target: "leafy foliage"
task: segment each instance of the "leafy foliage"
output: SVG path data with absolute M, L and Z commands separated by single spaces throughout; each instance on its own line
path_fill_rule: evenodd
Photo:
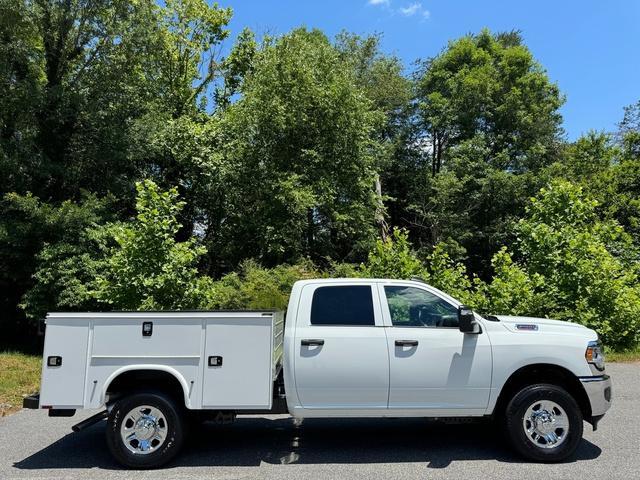
M 354 84 L 354 75 L 322 32 L 298 29 L 276 40 L 268 41 L 255 57 L 251 73 L 243 80 L 241 98 L 225 110 L 220 126 L 220 146 L 228 166 L 224 180 L 226 187 L 223 197 L 225 217 L 215 217 L 224 224 L 210 223 L 211 247 L 234 265 L 248 256 L 270 265 L 309 256 L 317 260 L 324 257 L 340 260 L 353 256 L 354 248 L 372 241 L 376 200 L 373 192 L 375 155 L 379 147 L 372 134 L 381 117 Z M 242 243 L 235 242 L 238 237 L 244 239 Z
M 379 278 L 406 279 L 425 275 L 426 271 L 422 263 L 413 251 L 408 239 L 407 232 L 399 229 L 395 229 L 390 237 L 384 240 L 378 240 L 374 248 L 369 254 L 366 264 L 362 264 L 360 268 L 360 272 L 364 277 Z
M 295 281 L 310 278 L 317 278 L 323 275 L 311 262 L 303 262 L 292 265 L 283 264 L 271 269 L 263 268 L 254 261 L 247 261 L 242 264 L 238 272 L 231 273 L 224 276 L 218 281 L 210 283 L 203 302 L 200 306 L 207 309 L 239 309 L 243 308 L 258 309 L 286 309 L 291 289 Z
M 482 311 L 505 314 L 543 316 L 578 322 L 596 330 L 610 347 L 625 349 L 637 344 L 640 334 L 640 284 L 638 280 L 638 261 L 629 262 L 615 253 L 633 251 L 632 239 L 613 221 L 601 221 L 596 215 L 596 202 L 586 197 L 580 188 L 565 181 L 556 180 L 540 191 L 527 208 L 527 215 L 517 223 L 518 240 L 517 247 L 522 264 L 516 263 L 504 247 L 492 259 L 494 274 L 490 282 L 468 277 L 463 265 L 451 261 L 443 245 L 438 245 L 423 264 L 412 250 L 405 231 L 394 230 L 392 237 L 384 241 L 379 240 L 360 271 L 364 276 L 394 278 L 408 278 L 419 274 L 432 284 Z
M 95 291 L 90 293 L 99 301 L 128 310 L 180 309 L 196 307 L 199 303 L 200 285 L 196 263 L 199 257 L 205 253 L 205 249 L 197 245 L 195 239 L 176 243 L 175 236 L 180 226 L 175 217 L 185 204 L 177 200 L 177 189 L 161 192 L 152 181 L 146 181 L 137 185 L 136 219 L 133 223 L 104 226 L 115 241 L 115 246 L 107 250 L 102 270 L 95 278 Z
M 202 282 L 195 267 L 198 259 L 205 251 L 194 239 L 184 242 L 176 242 L 174 237 L 179 227 L 176 216 L 185 203 L 178 201 L 175 188 L 163 193 L 152 181 L 137 183 L 137 215 L 134 221 L 96 224 L 86 222 L 83 230 L 74 232 L 80 239 L 75 242 L 66 241 L 46 246 L 38 256 L 35 276 L 36 284 L 24 297 L 23 306 L 32 318 L 40 318 L 51 309 L 84 310 L 109 308 L 128 309 L 176 309 L 197 307 L 201 298 L 199 287 Z
M 258 37 L 247 28 L 227 47 L 232 10 L 201 0 L 38 1 L 0 0 L 0 307 L 3 335 L 24 341 L 45 312 L 57 309 L 284 308 L 294 280 L 316 276 L 421 277 L 466 303 L 487 312 L 551 316 L 580 322 L 597 329 L 611 347 L 632 347 L 638 343 L 638 283 L 640 252 L 640 103 L 626 108 L 617 133 L 590 132 L 572 143 L 563 138 L 559 108 L 565 99 L 516 32 L 481 31 L 452 41 L 435 57 L 421 61 L 409 75 L 399 58 L 381 52 L 381 35 L 361 36 L 344 31 L 331 40 L 322 31 L 297 28 L 283 35 Z
M 405 157 L 409 164 L 399 192 L 391 192 L 390 197 L 401 196 L 405 204 L 399 204 L 391 223 L 406 226 L 419 246 L 455 241 L 465 248 L 469 267 L 484 279 L 490 276 L 492 255 L 503 245 L 513 242 L 510 226 L 513 220 L 523 215 L 526 201 L 542 184 L 535 173 L 553 161 L 561 145 L 559 108 L 563 102 L 563 97 L 522 41 L 518 32 L 492 34 L 486 29 L 477 34 L 471 34 L 451 42 L 440 54 L 421 63 L 414 76 L 416 121 L 413 137 L 414 154 Z
M 544 288 L 549 290 L 559 307 L 547 306 L 548 313 L 557 318 L 577 321 L 597 330 L 606 342 L 613 346 L 626 347 L 637 342 L 640 331 L 640 291 L 637 261 L 630 262 L 615 253 L 622 251 L 629 251 L 633 248 L 631 239 L 615 221 L 601 221 L 596 215 L 596 202 L 584 196 L 581 189 L 565 181 L 558 180 L 542 190 L 527 209 L 527 216 L 518 223 L 520 251 L 529 273 L 544 277 Z
M 473 304 L 472 282 L 467 276 L 465 267 L 461 264 L 453 261 L 442 244 L 436 246 L 423 262 L 413 249 L 409 241 L 407 232 L 400 229 L 394 229 L 391 235 L 387 239 L 377 241 L 375 247 L 370 252 L 366 263 L 361 264 L 356 273 L 361 276 L 375 278 L 409 279 L 413 277 L 419 278 L 444 291 L 466 303 Z
M 476 283 L 477 290 L 475 295 L 476 305 L 482 311 L 489 313 L 532 316 L 536 315 L 543 316 L 558 305 L 553 286 L 546 285 L 544 277 L 537 273 L 531 274 L 514 262 L 510 254 L 504 246 L 500 251 L 495 254 L 492 260 L 492 266 L 494 270 L 494 275 L 490 283 L 484 284 L 480 282 Z
M 85 267 L 81 261 L 69 262 L 68 258 L 85 251 L 84 229 L 110 219 L 113 209 L 113 199 L 99 199 L 91 194 L 77 202 L 65 201 L 58 205 L 51 205 L 29 194 L 9 193 L 1 200 L 2 220 L 0 224 L 0 261 L 3 267 L 0 271 L 0 283 L 3 303 L 16 306 L 21 303 L 21 292 L 27 292 L 30 318 L 40 318 L 57 304 L 59 292 L 66 289 L 68 283 L 82 285 L 87 277 Z M 3 330 L 8 338 L 19 329 L 30 331 L 28 322 L 10 322 L 15 313 L 0 316 Z M 73 304 L 76 300 L 73 294 L 67 300 Z M 33 278 L 31 272 L 37 272 Z M 62 302 L 61 307 L 68 305 Z
M 534 59 L 531 53 L 523 44 L 518 31 L 494 35 L 486 29 L 475 35 L 468 35 L 451 43 L 441 54 L 425 62 L 418 73 L 417 84 L 420 116 L 433 146 L 432 172 L 437 173 L 446 161 L 448 149 L 481 134 L 489 148 L 489 162 L 496 167 L 513 171 L 536 167 L 552 151 L 561 118 L 557 111 L 563 100 L 556 85 L 549 81 L 544 70 Z

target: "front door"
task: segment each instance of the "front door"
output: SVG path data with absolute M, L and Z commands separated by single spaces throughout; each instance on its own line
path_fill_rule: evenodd
M 429 290 L 410 285 L 379 284 L 379 293 L 383 301 L 383 311 L 387 332 L 390 361 L 390 380 L 389 409 L 414 409 L 437 416 L 453 416 L 465 414 L 482 414 L 487 407 L 490 390 L 492 367 L 491 347 L 486 333 L 466 334 L 458 330 L 457 307 L 444 298 Z
M 382 324 L 380 303 L 377 299 L 377 291 L 369 284 L 321 283 L 303 287 L 295 333 L 295 374 L 297 394 L 303 409 L 331 409 L 337 415 L 341 410 L 348 414 L 358 410 L 387 408 L 389 382 L 389 363 L 385 330 Z

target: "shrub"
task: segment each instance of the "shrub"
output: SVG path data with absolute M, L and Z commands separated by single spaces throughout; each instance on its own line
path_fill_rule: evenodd
M 466 268 L 461 263 L 452 261 L 443 244 L 439 244 L 434 247 L 433 252 L 427 257 L 427 267 L 429 282 L 430 284 L 452 296 L 468 306 L 476 307 L 478 303 L 476 292 L 474 290 L 474 285 L 479 285 L 483 283 L 477 278 L 472 279 L 467 275 Z
M 311 262 L 307 261 L 292 265 L 280 265 L 272 269 L 264 268 L 254 261 L 250 260 L 243 263 L 238 272 L 233 272 L 224 276 L 218 281 L 208 281 L 206 287 L 202 288 L 205 297 L 200 304 L 200 308 L 207 309 L 239 309 L 243 308 L 256 309 L 286 309 L 291 289 L 295 281 L 307 278 L 315 278 L 322 275 Z
M 408 234 L 405 230 L 394 228 L 390 236 L 384 240 L 378 239 L 374 248 L 368 255 L 368 259 L 366 263 L 360 265 L 358 272 L 360 276 L 371 278 L 381 278 L 408 279 L 414 276 L 421 276 L 426 280 L 428 273 L 412 248 L 408 238 Z
M 563 180 L 555 180 L 546 188 L 541 189 L 537 197 L 532 200 L 525 217 L 517 223 L 518 245 L 523 267 L 538 290 L 542 290 L 547 301 L 545 305 L 531 305 L 532 313 L 543 313 L 559 319 L 578 322 L 596 330 L 607 345 L 616 348 L 627 348 L 636 344 L 639 339 L 640 321 L 640 290 L 637 265 L 614 254 L 618 251 L 633 251 L 631 239 L 615 221 L 599 219 L 596 212 L 597 203 L 584 195 L 580 187 Z
M 640 300 L 639 271 L 630 236 L 614 221 L 599 219 L 596 202 L 586 197 L 580 188 L 566 181 L 554 181 L 531 201 L 525 217 L 516 224 L 518 261 L 503 247 L 492 259 L 493 278 L 487 283 L 476 277 L 470 277 L 461 263 L 452 260 L 443 244 L 436 245 L 423 262 L 412 248 L 406 230 L 395 229 L 386 240 L 378 240 L 363 265 L 333 264 L 323 271 L 308 260 L 266 269 L 251 259 L 242 263 L 237 271 L 226 274 L 217 281 L 199 273 L 196 267 L 199 257 L 206 251 L 194 239 L 177 243 L 175 236 L 180 226 L 176 218 L 182 207 L 175 189 L 163 192 L 151 181 L 137 184 L 137 216 L 130 222 L 87 227 L 74 249 L 63 243 L 44 249 L 39 256 L 40 266 L 35 276 L 36 286 L 25 298 L 25 305 L 33 315 L 42 312 L 42 298 L 55 289 L 56 305 L 70 309 L 105 306 L 121 309 L 286 309 L 293 282 L 301 279 L 323 277 L 355 277 L 407 279 L 418 276 L 470 306 L 487 313 L 544 316 L 581 323 L 597 331 L 609 348 L 626 349 L 636 346 L 640 337 Z
M 357 273 L 364 277 L 381 278 L 408 279 L 412 277 L 419 277 L 447 293 L 470 305 L 477 303 L 473 288 L 474 281 L 469 278 L 463 265 L 452 260 L 447 252 L 445 245 L 437 244 L 428 256 L 425 263 L 420 260 L 410 244 L 407 232 L 401 229 L 394 229 L 389 237 L 385 240 L 378 240 L 375 247 L 369 254 L 367 263 L 360 265 Z
M 487 284 L 479 282 L 475 285 L 477 289 L 475 297 L 477 301 L 478 309 L 495 314 L 516 315 L 533 315 L 544 316 L 556 306 L 553 288 L 546 287 L 544 277 L 539 274 L 530 275 L 527 271 L 515 263 L 507 250 L 505 246 L 495 254 L 492 260 L 492 266 L 494 270 L 493 280 Z
M 101 302 L 125 310 L 174 309 L 194 308 L 198 305 L 203 294 L 201 289 L 208 283 L 198 280 L 197 260 L 207 251 L 193 239 L 183 242 L 176 242 L 175 236 L 181 226 L 176 218 L 185 203 L 178 201 L 178 194 L 175 188 L 162 192 L 153 181 L 148 180 L 136 184 L 138 194 L 136 204 L 137 214 L 134 221 L 124 224 L 113 224 L 102 227 L 108 230 L 115 241 L 115 246 L 108 249 L 103 267 L 95 280 L 92 295 Z

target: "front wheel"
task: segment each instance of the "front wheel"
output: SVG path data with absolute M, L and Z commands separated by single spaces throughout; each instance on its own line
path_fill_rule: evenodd
M 517 393 L 508 404 L 505 412 L 506 432 L 514 447 L 520 454 L 529 459 L 541 462 L 558 462 L 570 457 L 575 451 L 583 435 L 583 419 L 581 410 L 571 395 L 561 388 L 551 384 L 539 384 L 526 387 Z
M 106 432 L 107 445 L 110 451 L 117 461 L 128 468 L 145 469 L 156 468 L 170 461 L 178 452 L 184 441 L 184 421 L 180 410 L 172 399 L 163 393 L 155 392 L 143 392 L 130 395 L 118 401 L 109 414 Z

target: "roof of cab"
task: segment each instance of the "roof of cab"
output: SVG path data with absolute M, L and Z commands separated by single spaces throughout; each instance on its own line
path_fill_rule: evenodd
M 384 283 L 391 284 L 396 283 L 407 284 L 407 283 L 419 285 L 428 285 L 425 281 L 416 279 L 407 280 L 401 279 L 368 278 L 320 278 L 316 279 L 310 279 L 300 280 L 295 283 L 303 284 L 334 283 L 365 283 L 369 284 L 376 283 Z
M 403 286 L 411 285 L 424 288 L 425 287 L 429 290 L 447 299 L 457 305 L 461 305 L 461 302 L 457 299 L 438 289 L 430 285 L 423 280 L 417 278 L 409 280 L 395 279 L 367 278 L 319 278 L 317 279 L 309 279 L 297 281 L 295 284 L 296 288 L 302 288 L 306 285 L 329 284 L 338 284 L 342 283 L 349 284 L 359 283 L 366 284 L 405 285 Z

